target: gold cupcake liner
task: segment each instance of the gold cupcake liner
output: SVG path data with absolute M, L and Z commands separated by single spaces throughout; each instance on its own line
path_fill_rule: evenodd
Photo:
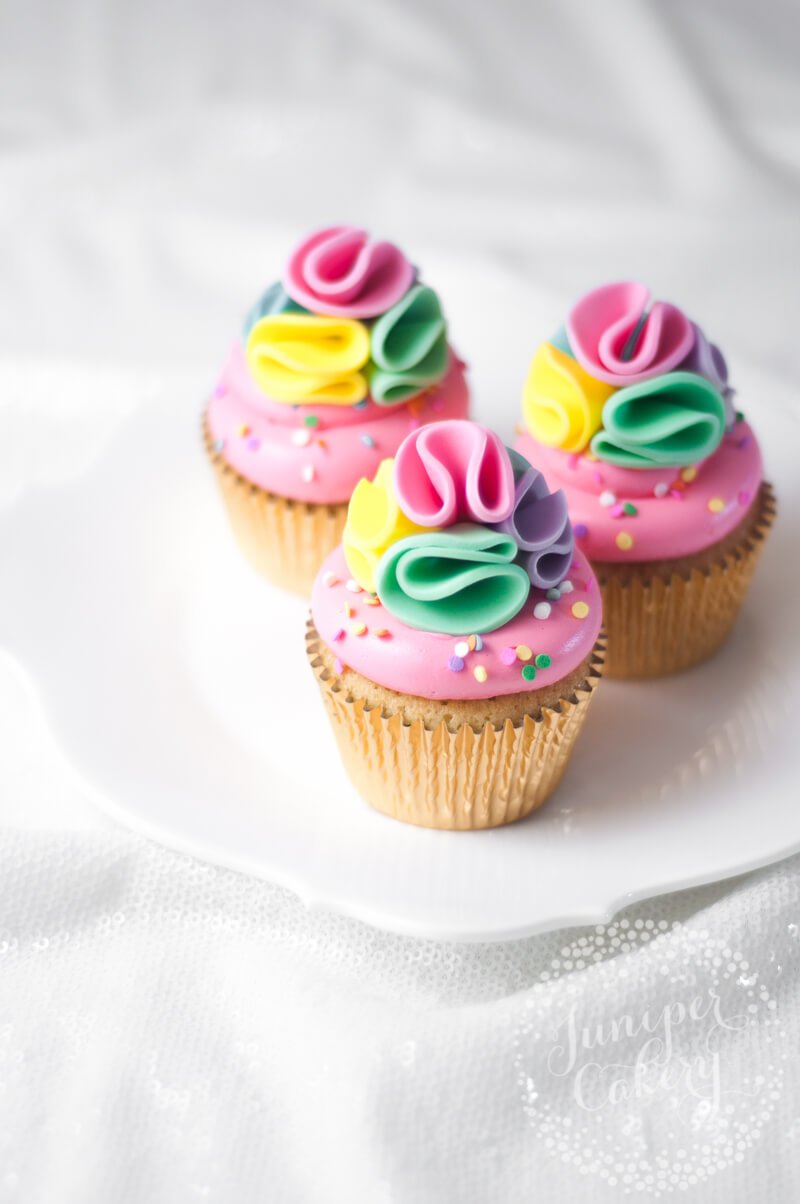
M 776 503 L 772 487 L 764 482 L 759 493 L 757 518 L 741 540 L 703 568 L 687 566 L 682 572 L 656 571 L 648 578 L 646 563 L 628 566 L 617 576 L 612 565 L 596 566 L 603 598 L 603 623 L 609 640 L 605 674 L 611 678 L 644 678 L 660 676 L 686 669 L 710 657 L 722 646 L 732 630 L 775 517 Z
M 387 690 L 384 706 L 368 706 L 363 699 L 353 699 L 343 681 L 328 669 L 319 653 L 321 640 L 310 618 L 306 634 L 306 652 L 323 698 L 345 768 L 356 790 L 377 810 L 396 819 L 422 827 L 451 830 L 481 830 L 520 820 L 542 805 L 559 784 L 604 668 L 605 638 L 601 635 L 593 652 L 587 677 L 578 689 L 552 707 L 543 706 L 516 725 L 507 718 L 501 727 L 487 722 L 479 732 L 467 722 L 452 731 L 445 720 L 430 728 L 419 718 L 409 723 L 391 708 L 392 692 Z
M 274 584 L 307 597 L 321 563 L 341 540 L 347 513 L 347 504 L 309 504 L 274 495 L 249 481 L 236 472 L 215 449 L 205 416 L 203 422 L 203 440 L 232 529 L 243 554 L 257 572 Z

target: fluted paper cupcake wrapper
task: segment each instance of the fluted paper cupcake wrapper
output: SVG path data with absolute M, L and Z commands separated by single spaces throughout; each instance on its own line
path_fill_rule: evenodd
M 341 540 L 347 513 L 347 504 L 310 504 L 274 495 L 249 481 L 236 472 L 215 449 L 205 417 L 203 423 L 203 439 L 232 530 L 245 557 L 260 574 L 276 585 L 305 596 L 309 595 L 317 572 L 322 562 Z
M 340 678 L 327 669 L 319 654 L 321 640 L 310 619 L 306 635 L 306 650 L 334 732 L 343 764 L 355 788 L 374 808 L 401 821 L 423 827 L 452 830 L 479 830 L 519 821 L 543 804 L 559 783 L 595 692 L 603 667 L 605 641 L 601 635 L 592 655 L 590 670 L 582 687 L 553 707 L 541 707 L 536 717 L 527 716 L 517 726 L 507 719 L 501 728 L 487 722 L 479 732 L 466 723 L 453 732 L 444 720 L 431 729 L 420 718 L 410 723 L 391 709 L 391 691 L 384 706 L 369 707 L 363 700 L 353 698 Z
M 603 600 L 603 623 L 609 639 L 605 673 L 612 678 L 643 678 L 661 676 L 688 668 L 708 658 L 720 648 L 730 635 L 776 514 L 775 496 L 770 485 L 764 482 L 758 500 L 759 512 L 754 525 L 743 539 L 707 568 L 668 575 L 654 574 L 651 579 L 637 575 L 627 580 L 607 573 L 598 573 Z

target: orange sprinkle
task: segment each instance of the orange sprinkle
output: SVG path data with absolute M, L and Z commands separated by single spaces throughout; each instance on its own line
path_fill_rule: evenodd
M 250 427 L 245 423 L 241 423 L 237 429 L 237 432 L 240 436 L 245 437 L 250 434 Z
M 477 638 L 474 634 L 469 636 L 468 641 L 467 641 L 470 651 L 474 651 L 476 647 L 477 643 Z
M 362 600 L 364 604 L 370 606 L 375 607 L 382 605 L 378 597 L 373 595 L 366 595 Z
M 345 614 L 347 618 L 352 618 L 355 613 L 355 609 L 347 602 L 345 602 L 343 608 Z
M 388 629 L 384 628 L 373 630 L 373 634 L 377 637 L 382 638 L 388 637 L 392 634 Z

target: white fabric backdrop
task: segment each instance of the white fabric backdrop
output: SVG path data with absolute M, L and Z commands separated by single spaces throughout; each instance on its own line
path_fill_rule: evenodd
M 794 405 L 800 181 L 800 90 L 797 79 L 798 17 L 791 3 L 478 3 L 473 0 L 261 3 L 12 0 L 0 14 L 0 505 L 11 505 L 20 491 L 81 472 L 135 405 L 160 403 L 174 385 L 203 392 L 215 374 L 236 319 L 299 232 L 331 219 L 363 221 L 407 246 L 442 291 L 456 342 L 470 359 L 479 415 L 510 429 L 530 348 L 573 294 L 604 277 L 637 274 L 711 322 L 743 392 L 773 405 Z M 792 1201 L 800 1192 L 799 861 L 631 910 L 627 931 L 558 934 L 490 948 L 437 945 L 393 937 L 329 915 L 308 912 L 287 892 L 195 863 L 123 833 L 95 812 L 56 755 L 38 710 L 10 665 L 0 662 L 0 1200 L 35 1204 L 180 1204 L 190 1201 L 492 1202 L 613 1200 L 669 1194 L 700 1201 Z M 727 1105 L 706 1124 L 684 1082 L 603 1110 L 583 1153 L 563 1140 L 589 1122 L 575 1101 L 575 1076 L 555 1073 L 546 1056 L 573 1004 L 595 1022 L 643 1014 L 709 990 L 716 974 L 725 1009 L 756 1008 L 749 1030 L 722 1025 L 719 1064 Z M 531 338 L 523 347 L 504 339 L 503 300 L 512 294 L 529 306 Z M 696 1056 L 710 1029 L 701 1019 L 678 1026 L 671 1061 Z M 573 940 L 594 941 L 596 964 L 581 968 L 566 951 Z M 748 1132 L 725 1153 L 723 1128 L 738 1107 Z M 447 291 L 469 261 L 473 286 Z

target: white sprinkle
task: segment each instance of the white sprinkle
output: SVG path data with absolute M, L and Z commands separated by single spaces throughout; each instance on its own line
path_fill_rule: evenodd
M 326 571 L 322 578 L 323 584 L 327 587 L 332 587 L 337 583 L 338 579 L 332 571 Z
M 612 506 L 616 503 L 617 499 L 616 495 L 612 492 L 607 490 L 601 493 L 599 497 L 599 502 L 601 506 L 606 507 Z
M 467 657 L 470 651 L 470 647 L 468 642 L 463 640 L 456 643 L 454 647 L 454 654 L 459 657 L 463 658 Z
M 475 649 L 477 651 L 481 651 L 483 648 L 483 644 L 482 637 L 476 634 L 475 639 L 476 640 Z
M 363 592 L 361 587 L 356 580 L 351 578 L 347 580 L 345 588 L 352 593 L 358 593 Z
M 560 594 L 569 593 L 573 591 L 574 587 L 572 582 L 568 578 L 561 583 L 559 588 Z
M 539 602 L 534 606 L 533 614 L 536 619 L 544 620 L 550 617 L 551 611 L 552 608 L 548 602 Z
M 669 484 L 665 482 L 659 482 L 654 487 L 654 495 L 659 498 L 666 496 L 669 490 Z
M 558 600 L 560 597 L 560 590 L 557 588 L 552 588 L 547 590 L 546 597 L 551 600 Z
M 308 429 L 303 428 L 295 430 L 292 434 L 291 440 L 294 445 L 301 447 L 307 446 L 311 440 L 311 435 Z
M 306 482 L 310 482 L 314 480 L 315 472 L 313 465 L 305 465 L 302 470 L 302 479 Z

